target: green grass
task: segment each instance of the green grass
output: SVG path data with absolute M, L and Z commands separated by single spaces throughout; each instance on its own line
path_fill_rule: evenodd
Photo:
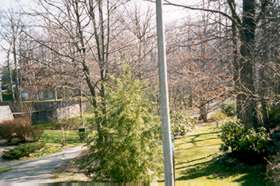
M 59 152 L 60 152 L 64 149 L 63 148 L 60 144 L 53 144 L 49 143 L 47 144 L 41 149 L 31 154 L 30 154 L 29 158 L 33 159 L 34 158 L 38 158 L 45 157 L 45 156 Z
M 21 156 L 20 159 L 24 158 L 25 159 L 34 159 L 44 157 L 48 155 L 60 152 L 66 147 L 73 146 L 81 145 L 82 143 L 80 140 L 77 130 L 66 131 L 58 130 L 44 130 L 44 131 L 39 141 L 44 145 L 43 147 L 31 152 L 27 151 L 28 153 Z M 31 144 L 27 143 L 28 144 L 23 144 L 19 145 L 14 149 L 10 151 L 15 151 L 16 149 L 16 154 L 23 154 L 20 152 L 24 151 L 25 152 Z
M 30 155 L 28 158 L 39 158 L 62 151 L 64 147 L 74 146 L 81 145 L 82 143 L 80 140 L 77 130 L 65 130 L 67 131 L 59 130 L 44 130 L 44 131 L 40 139 L 41 142 L 45 143 L 45 146 L 41 149 L 31 154 Z
M 3 173 L 10 171 L 12 169 L 5 167 L 1 167 L 0 165 L 0 174 Z
M 46 130 L 58 130 L 60 127 L 58 123 L 59 122 L 55 122 L 56 121 L 52 122 L 46 122 L 35 124 L 34 123 L 32 127 L 37 129 Z
M 218 136 L 220 132 L 214 125 L 210 126 L 205 126 L 199 127 L 185 137 L 175 140 L 176 181 L 176 185 L 222 185 L 220 186 L 229 185 L 246 185 L 251 186 L 265 185 L 265 168 L 262 166 L 249 166 L 241 163 L 222 154 L 219 150 L 221 142 Z
M 41 136 L 39 141 L 45 144 L 44 147 L 23 157 L 24 158 L 30 159 L 39 158 L 52 154 L 62 151 L 65 147 L 81 145 L 85 143 L 80 140 L 78 129 L 81 126 L 80 117 L 76 117 L 74 118 L 66 119 L 62 121 L 59 121 L 62 123 L 56 122 L 52 122 L 44 123 L 33 125 L 34 128 L 39 129 L 43 131 L 42 136 Z M 92 118 L 92 114 L 88 113 L 87 112 L 84 116 L 85 119 L 90 119 Z M 92 132 L 88 135 L 93 136 L 94 132 Z M 65 127 L 65 130 L 61 130 L 62 126 Z
M 77 118 L 73 118 L 62 121 L 60 122 L 65 122 L 67 123 L 65 131 L 61 129 L 61 125 L 57 122 L 53 122 L 38 124 L 34 125 L 34 129 L 35 128 L 43 130 L 43 133 L 40 139 L 40 141 L 46 144 L 40 151 L 37 151 L 29 156 L 32 158 L 38 158 L 62 151 L 64 147 L 75 146 L 81 145 L 85 143 L 80 140 L 80 138 L 77 127 L 78 129 L 80 125 L 80 117 L 75 117 Z M 90 114 L 85 114 L 85 119 L 90 118 L 93 116 Z M 94 131 L 88 135 L 92 136 L 94 135 Z M 72 126 L 68 128 L 67 125 Z M 74 129 L 68 129 L 70 128 L 76 128 Z
M 67 119 L 56 122 L 52 122 L 37 124 L 32 127 L 39 129 L 40 129 L 44 131 L 42 136 L 40 140 L 44 142 L 45 143 L 55 144 L 74 145 L 78 145 L 82 143 L 79 136 L 78 130 L 81 126 L 81 121 L 80 117 L 76 117 L 68 119 Z M 91 113 L 85 113 L 84 116 L 85 127 L 90 126 L 93 121 L 92 122 L 93 114 Z M 94 132 L 92 132 L 88 135 L 93 136 Z M 62 130 L 63 127 L 66 130 Z
M 59 130 L 44 130 L 44 131 L 41 137 L 40 141 L 44 142 L 45 143 L 57 144 L 72 145 L 77 145 L 81 144 L 80 137 L 79 139 L 78 131 L 76 130 L 65 130 L 67 131 Z
M 78 131 L 74 130 L 67 131 L 57 130 L 44 130 L 44 131 L 39 141 L 45 144 L 43 147 L 31 153 L 30 153 L 26 156 L 25 156 L 21 158 L 30 159 L 34 159 L 44 157 L 48 155 L 60 152 L 66 147 L 73 146 L 81 145 L 82 143 L 79 138 Z

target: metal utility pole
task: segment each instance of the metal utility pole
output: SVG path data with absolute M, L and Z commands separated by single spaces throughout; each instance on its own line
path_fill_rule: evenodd
M 83 114 L 83 102 L 82 98 L 83 100 L 82 87 L 82 81 L 80 81 L 80 86 L 79 90 L 80 96 L 79 102 L 80 112 L 80 116 L 82 127 L 83 128 L 85 128 L 85 126 Z
M 162 0 L 156 0 L 156 6 L 157 28 L 158 51 L 159 74 L 160 78 L 160 107 L 162 127 L 163 149 L 164 154 L 165 184 L 167 186 L 174 186 L 175 184 L 174 180 L 173 159 L 173 150 L 171 134 L 171 130 L 169 112 L 169 97 L 168 93 L 167 70 L 166 58 L 165 35 L 165 31 L 163 23 L 162 8 L 162 4 L 163 6 Z
M 3 98 L 2 89 L 2 76 L 1 78 L 2 74 L 0 72 L 0 102 L 3 102 Z

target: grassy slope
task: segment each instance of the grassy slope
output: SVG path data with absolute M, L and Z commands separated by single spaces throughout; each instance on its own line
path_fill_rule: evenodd
M 71 130 L 66 131 L 58 130 L 45 130 L 40 140 L 46 143 L 62 144 L 64 141 L 65 145 L 80 145 L 81 143 L 77 130 Z
M 229 185 L 253 185 L 251 186 L 265 185 L 264 179 L 265 175 L 261 174 L 265 171 L 263 167 L 259 166 L 249 166 L 232 161 L 233 162 L 223 160 L 220 153 L 219 149 L 221 142 L 218 136 L 220 131 L 214 126 L 201 126 L 196 129 L 190 134 L 185 137 L 175 140 L 176 177 L 177 180 L 176 185 L 222 185 L 220 186 Z
M 6 172 L 10 171 L 10 169 L 6 167 L 1 167 L 0 165 L 0 174 Z
M 80 140 L 78 133 L 78 131 L 74 130 L 65 131 L 59 130 L 44 130 L 44 131 L 41 137 L 40 141 L 45 143 L 45 146 L 41 149 L 33 153 L 28 157 L 26 158 L 31 159 L 45 157 L 45 156 L 59 152 L 63 150 L 63 148 L 71 146 L 77 146 L 82 144 L 82 142 Z
M 34 153 L 29 157 L 33 158 L 38 158 L 51 154 L 62 151 L 64 147 L 83 145 L 84 143 L 80 141 L 80 138 L 78 132 L 78 128 L 81 127 L 81 121 L 80 117 L 72 117 L 74 118 L 65 119 L 58 122 L 58 121 L 42 123 L 36 124 L 32 126 L 35 128 L 40 129 L 44 131 L 41 137 L 40 141 L 46 143 L 45 147 Z M 93 117 L 91 113 L 85 113 L 84 115 L 84 119 L 85 125 L 86 125 L 90 122 L 92 117 Z M 63 126 L 66 130 L 61 130 Z

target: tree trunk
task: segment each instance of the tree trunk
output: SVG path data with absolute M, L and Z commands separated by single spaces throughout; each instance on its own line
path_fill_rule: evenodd
M 12 51 L 14 63 L 14 69 L 15 67 L 14 71 L 16 84 L 15 82 L 15 99 L 14 101 L 19 104 L 20 102 L 20 96 L 21 96 L 19 85 L 20 87 L 19 83 L 20 85 L 19 77 L 18 64 L 17 55 L 16 44 L 16 40 L 15 33 L 13 33 L 13 36 Z
M 264 4 L 267 2 L 263 2 L 263 6 L 263 10 L 261 14 L 262 17 L 261 26 L 260 28 L 262 33 L 261 45 L 263 53 L 260 58 L 259 62 L 260 66 L 258 69 L 259 71 L 258 76 L 259 74 L 259 79 L 257 89 L 258 87 L 258 95 L 260 98 L 259 105 L 260 103 L 261 109 L 260 108 L 261 117 L 259 123 L 263 125 L 265 128 L 269 129 L 270 123 L 268 110 L 269 106 L 268 102 L 265 97 L 268 95 L 268 80 L 266 77 L 265 73 L 266 65 L 266 61 L 269 60 L 269 44 L 266 37 L 268 36 L 267 19 L 266 19 L 268 11 L 267 4 Z
M 237 80 L 236 86 L 237 94 L 237 99 L 238 117 L 246 126 L 251 127 L 257 127 L 257 122 L 256 101 L 255 97 L 254 76 L 254 68 L 255 64 L 254 59 L 255 39 L 256 23 L 255 18 L 256 0 L 243 0 L 243 9 L 242 28 L 240 32 L 241 47 L 240 50 L 241 57 L 240 62 L 240 66 L 238 70 L 240 74 L 239 80 Z
M 10 48 L 7 52 L 7 64 L 9 75 L 9 86 L 11 90 L 12 95 L 12 99 L 15 100 L 15 94 L 13 84 L 13 73 L 10 61 Z
M 208 121 L 208 117 L 207 104 L 206 105 L 203 101 L 200 107 L 199 106 L 200 112 L 199 120 L 203 120 L 201 121 L 206 122 Z

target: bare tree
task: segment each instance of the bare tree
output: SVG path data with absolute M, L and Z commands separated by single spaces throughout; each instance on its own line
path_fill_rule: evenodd
M 232 22 L 232 35 L 234 67 L 234 72 L 235 92 L 237 99 L 237 106 L 238 116 L 244 123 L 250 127 L 257 127 L 262 121 L 259 115 L 259 107 L 258 100 L 261 95 L 256 89 L 258 82 L 256 76 L 259 72 L 257 67 L 256 58 L 258 55 L 256 52 L 256 41 L 258 36 L 256 34 L 260 27 L 260 23 L 264 18 L 264 13 L 271 1 L 264 0 L 258 1 L 253 0 L 251 1 L 243 0 L 242 9 L 238 11 L 235 0 L 228 0 L 223 2 L 224 5 L 229 11 L 213 8 L 213 6 L 208 7 L 198 6 L 190 6 L 166 0 L 166 4 L 198 11 L 210 12 L 212 14 L 220 15 Z M 278 17 L 275 13 L 272 17 Z M 215 1 L 210 3 L 214 5 Z
M 20 71 L 19 56 L 19 51 L 18 51 L 20 43 L 20 38 L 23 32 L 24 26 L 24 25 L 18 13 L 13 11 L 14 10 L 10 10 L 6 12 L 5 11 L 1 24 L 2 28 L 0 33 L 2 38 L 5 41 L 4 46 L 1 47 L 6 50 L 7 56 L 7 65 L 9 70 L 10 76 L 10 85 L 12 93 L 13 99 L 15 101 L 18 103 L 21 101 L 20 98 L 21 91 L 20 84 L 20 75 L 19 69 Z M 13 78 L 14 76 L 15 78 L 15 89 L 14 87 Z M 12 61 L 13 63 L 10 62 Z
M 186 109 L 194 107 L 199 110 L 201 120 L 207 121 L 207 114 L 214 106 L 218 104 L 230 95 L 231 89 L 231 74 L 229 69 L 231 61 L 228 58 L 229 47 L 227 44 L 227 38 L 225 34 L 223 35 L 219 34 L 215 29 L 215 25 L 203 20 L 199 22 L 188 22 L 176 28 L 172 27 L 169 36 L 168 48 L 169 54 L 170 68 L 172 92 L 171 93 L 173 100 L 174 109 Z

